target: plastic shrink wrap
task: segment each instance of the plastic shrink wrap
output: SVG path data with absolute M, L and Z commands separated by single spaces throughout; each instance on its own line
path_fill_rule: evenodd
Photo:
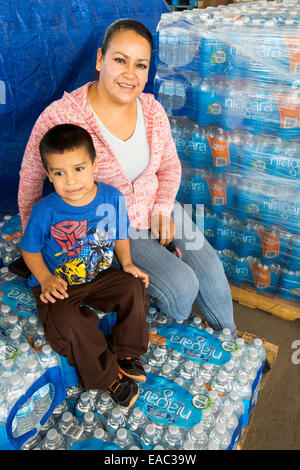
M 300 300 L 300 40 L 300 20 L 299 5 L 270 2 L 251 3 L 164 14 L 158 26 L 158 38 L 157 73 L 155 79 L 155 93 L 170 117 L 172 133 L 182 165 L 182 179 L 177 199 L 186 204 L 204 204 L 204 232 L 222 260 L 227 276 L 234 284 L 249 283 L 259 292 L 270 292 L 286 299 Z

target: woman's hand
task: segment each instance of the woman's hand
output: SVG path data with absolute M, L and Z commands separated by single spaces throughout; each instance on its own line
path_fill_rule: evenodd
M 41 284 L 41 291 L 40 298 L 42 302 L 47 303 L 49 300 L 52 304 L 56 302 L 55 298 L 63 300 L 64 298 L 68 298 L 67 289 L 68 285 L 66 281 L 53 275 L 49 275 Z
M 132 275 L 137 278 L 137 277 L 141 279 L 144 283 L 146 288 L 148 287 L 149 283 L 149 278 L 148 274 L 147 274 L 142 271 L 137 267 L 131 263 L 123 266 L 123 271 L 128 273 Z
M 168 244 L 173 240 L 175 233 L 175 228 L 174 223 L 171 217 L 165 216 L 160 214 L 158 215 L 152 216 L 151 221 L 151 230 L 153 234 L 156 238 L 160 240 L 160 245 Z

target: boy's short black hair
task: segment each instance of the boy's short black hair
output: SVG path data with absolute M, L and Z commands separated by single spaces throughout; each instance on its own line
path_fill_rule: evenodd
M 74 124 L 60 124 L 62 125 L 57 125 L 50 129 L 43 137 L 40 143 L 39 147 L 42 163 L 46 171 L 48 171 L 47 166 L 47 155 L 54 153 L 62 154 L 66 151 L 74 150 L 84 146 L 89 155 L 92 162 L 93 163 L 96 157 L 96 152 L 91 135 L 86 130 L 79 126 Z

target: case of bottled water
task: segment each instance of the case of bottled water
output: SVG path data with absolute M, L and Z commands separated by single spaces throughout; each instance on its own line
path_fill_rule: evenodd
M 1 448 L 54 450 L 99 449 L 153 449 L 160 445 L 165 449 L 208 449 L 216 447 L 215 438 L 219 427 L 225 426 L 226 445 L 222 439 L 218 447 L 236 448 L 241 435 L 242 428 L 246 425 L 258 395 L 265 355 L 262 345 L 258 342 L 252 346 L 254 356 L 250 356 L 250 349 L 233 338 L 230 331 L 225 330 L 217 334 L 204 326 L 199 317 L 176 323 L 158 310 L 154 305 L 149 308 L 148 324 L 150 333 L 149 351 L 143 358 L 147 379 L 145 384 L 139 384 L 139 397 L 130 409 L 119 408 L 105 391 L 83 390 L 78 383 L 78 374 L 72 375 L 69 388 L 65 385 L 63 372 L 64 358 L 57 355 L 47 343 L 34 349 L 35 330 L 41 330 L 41 325 L 32 315 L 19 323 L 20 329 L 0 337 L 0 412 L 1 424 L 0 428 Z M 242 386 L 237 391 L 235 384 L 238 380 L 236 363 L 245 366 L 251 380 L 243 385 L 251 393 L 246 395 Z M 7 317 L 14 307 L 1 302 L 1 318 Z M 224 408 L 225 398 L 228 398 L 227 407 L 234 409 L 235 415 Z M 228 418 L 228 423 L 224 422 L 224 416 Z M 22 318 L 19 310 L 17 316 Z M 19 280 L 15 278 L 7 282 Z
M 300 19 L 297 5 L 262 2 L 251 3 L 164 14 L 157 29 L 158 47 L 155 93 L 169 115 L 171 130 L 182 165 L 182 181 L 176 198 L 184 204 L 205 205 L 205 220 L 200 220 L 199 229 L 204 225 L 205 236 L 217 251 L 224 263 L 226 272 L 234 284 L 246 283 L 255 287 L 258 292 L 268 292 L 286 299 L 300 300 L 299 281 L 300 263 L 299 250 L 300 208 L 300 62 L 299 55 Z

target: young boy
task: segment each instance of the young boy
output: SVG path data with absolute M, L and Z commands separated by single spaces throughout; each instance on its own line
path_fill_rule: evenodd
M 136 381 L 145 382 L 146 376 L 139 357 L 147 351 L 148 341 L 148 332 L 146 323 L 148 275 L 132 264 L 128 234 L 129 224 L 124 196 L 113 186 L 93 181 L 98 165 L 91 135 L 81 127 L 71 124 L 63 124 L 50 129 L 41 140 L 40 147 L 41 158 L 49 179 L 53 183 L 55 191 L 35 204 L 21 241 L 22 254 L 25 262 L 32 273 L 29 282 L 36 299 L 38 311 L 51 347 L 58 353 L 68 358 L 69 364 L 77 367 L 83 387 L 87 389 L 103 389 L 108 391 L 116 403 L 124 407 L 132 406 L 138 396 L 139 389 Z M 99 320 L 90 307 L 106 312 L 117 311 L 117 320 L 110 337 L 106 338 L 98 328 Z M 110 268 L 114 250 L 123 269 L 119 271 Z

